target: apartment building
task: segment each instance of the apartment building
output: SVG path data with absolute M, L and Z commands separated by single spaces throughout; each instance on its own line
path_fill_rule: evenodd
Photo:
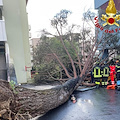
M 29 37 L 28 22 L 27 18 L 26 7 L 27 0 L 0 0 L 0 79 L 8 80 L 12 80 L 11 76 L 10 75 L 10 65 L 13 64 L 15 71 L 17 82 L 18 83 L 26 83 L 30 81 L 31 79 L 31 72 L 30 74 L 31 68 L 30 52 Z
M 7 69 L 6 60 L 5 47 L 5 43 L 7 40 L 5 27 L 5 23 L 2 16 L 3 4 L 2 0 L 0 0 L 0 29 L 1 27 L 0 32 L 0 79 L 5 79 L 6 81 L 7 77 Z
M 107 8 L 109 0 L 95 0 L 95 9 L 100 9 L 100 8 L 105 10 Z M 120 12 L 120 6 L 119 8 L 120 2 L 119 0 L 114 0 L 115 6 L 118 12 L 119 10 Z
M 120 10 L 120 6 L 119 8 L 120 4 L 120 1 L 118 0 L 94 0 L 95 5 L 95 9 L 99 10 L 99 16 L 98 14 L 99 18 L 103 16 L 101 15 L 106 13 L 106 9 L 109 3 L 109 1 L 114 2 L 115 3 L 115 7 L 118 13 Z M 111 57 L 115 58 L 113 57 L 118 57 L 118 55 L 119 51 L 116 51 L 114 48 L 114 46 L 112 46 L 112 41 L 111 44 L 110 42 L 111 46 L 105 46 L 104 51 L 103 57 L 101 58 L 105 58 L 108 57 L 109 53 L 109 52 L 112 48 L 112 51 L 115 51 L 115 54 Z M 112 26 L 108 25 L 108 26 L 107 25 L 104 27 L 105 30 L 106 28 L 106 26 L 108 27 L 109 27 L 110 31 L 111 29 L 115 29 L 118 27 L 114 25 Z M 117 40 L 118 38 L 118 42 L 115 44 L 119 45 L 120 43 L 120 39 L 118 36 Z M 102 32 L 102 31 L 100 31 L 99 34 L 100 37 Z M 103 22 L 106 23 L 104 21 L 99 23 L 103 24 Z M 119 33 L 120 32 L 116 33 L 119 34 Z M 113 41 L 115 41 L 114 38 Z

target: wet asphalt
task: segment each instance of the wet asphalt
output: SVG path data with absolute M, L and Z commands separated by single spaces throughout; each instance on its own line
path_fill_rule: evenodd
M 97 89 L 98 88 L 91 90 L 83 92 L 75 92 L 74 95 L 76 96 L 77 100 L 77 101 L 74 105 L 69 99 L 69 101 L 55 109 L 50 111 L 46 114 L 38 119 L 39 120 L 120 120 L 120 91 L 114 90 L 108 90 L 105 88 L 101 88 Z

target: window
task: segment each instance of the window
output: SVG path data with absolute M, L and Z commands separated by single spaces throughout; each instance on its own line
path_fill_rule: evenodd
M 2 11 L 0 7 L 0 20 L 2 20 Z
M 0 53 L 4 53 L 5 51 L 5 43 L 4 42 L 0 42 Z

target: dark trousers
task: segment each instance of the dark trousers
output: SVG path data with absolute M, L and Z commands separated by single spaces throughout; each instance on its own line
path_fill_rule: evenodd
M 91 73 L 91 83 L 95 82 L 94 81 L 94 80 L 92 72 Z
M 119 79 L 120 81 L 120 72 L 117 72 L 116 77 L 118 82 Z

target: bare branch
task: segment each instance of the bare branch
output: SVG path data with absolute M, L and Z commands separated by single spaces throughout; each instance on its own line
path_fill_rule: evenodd
M 61 35 L 57 27 L 56 28 L 60 38 L 60 40 L 69 58 L 70 59 L 73 70 L 74 74 L 74 78 L 77 78 L 77 74 L 75 66 L 73 60 L 70 55 L 65 45 Z
M 51 48 L 49 46 L 49 48 L 53 54 L 56 58 L 57 60 L 60 64 L 64 70 L 68 78 L 72 78 L 69 74 L 67 69 L 66 68 L 57 55 L 53 52 Z
M 65 81 L 69 80 L 69 78 L 67 79 L 59 79 L 55 78 L 48 72 L 49 75 L 52 79 L 60 81 Z
M 81 68 L 82 63 L 80 62 L 80 58 L 78 53 L 73 43 L 72 42 L 73 37 L 70 31 L 71 39 L 72 40 L 69 40 L 70 43 L 73 49 L 74 49 L 77 56 L 78 63 L 80 71 L 82 71 L 82 66 Z

